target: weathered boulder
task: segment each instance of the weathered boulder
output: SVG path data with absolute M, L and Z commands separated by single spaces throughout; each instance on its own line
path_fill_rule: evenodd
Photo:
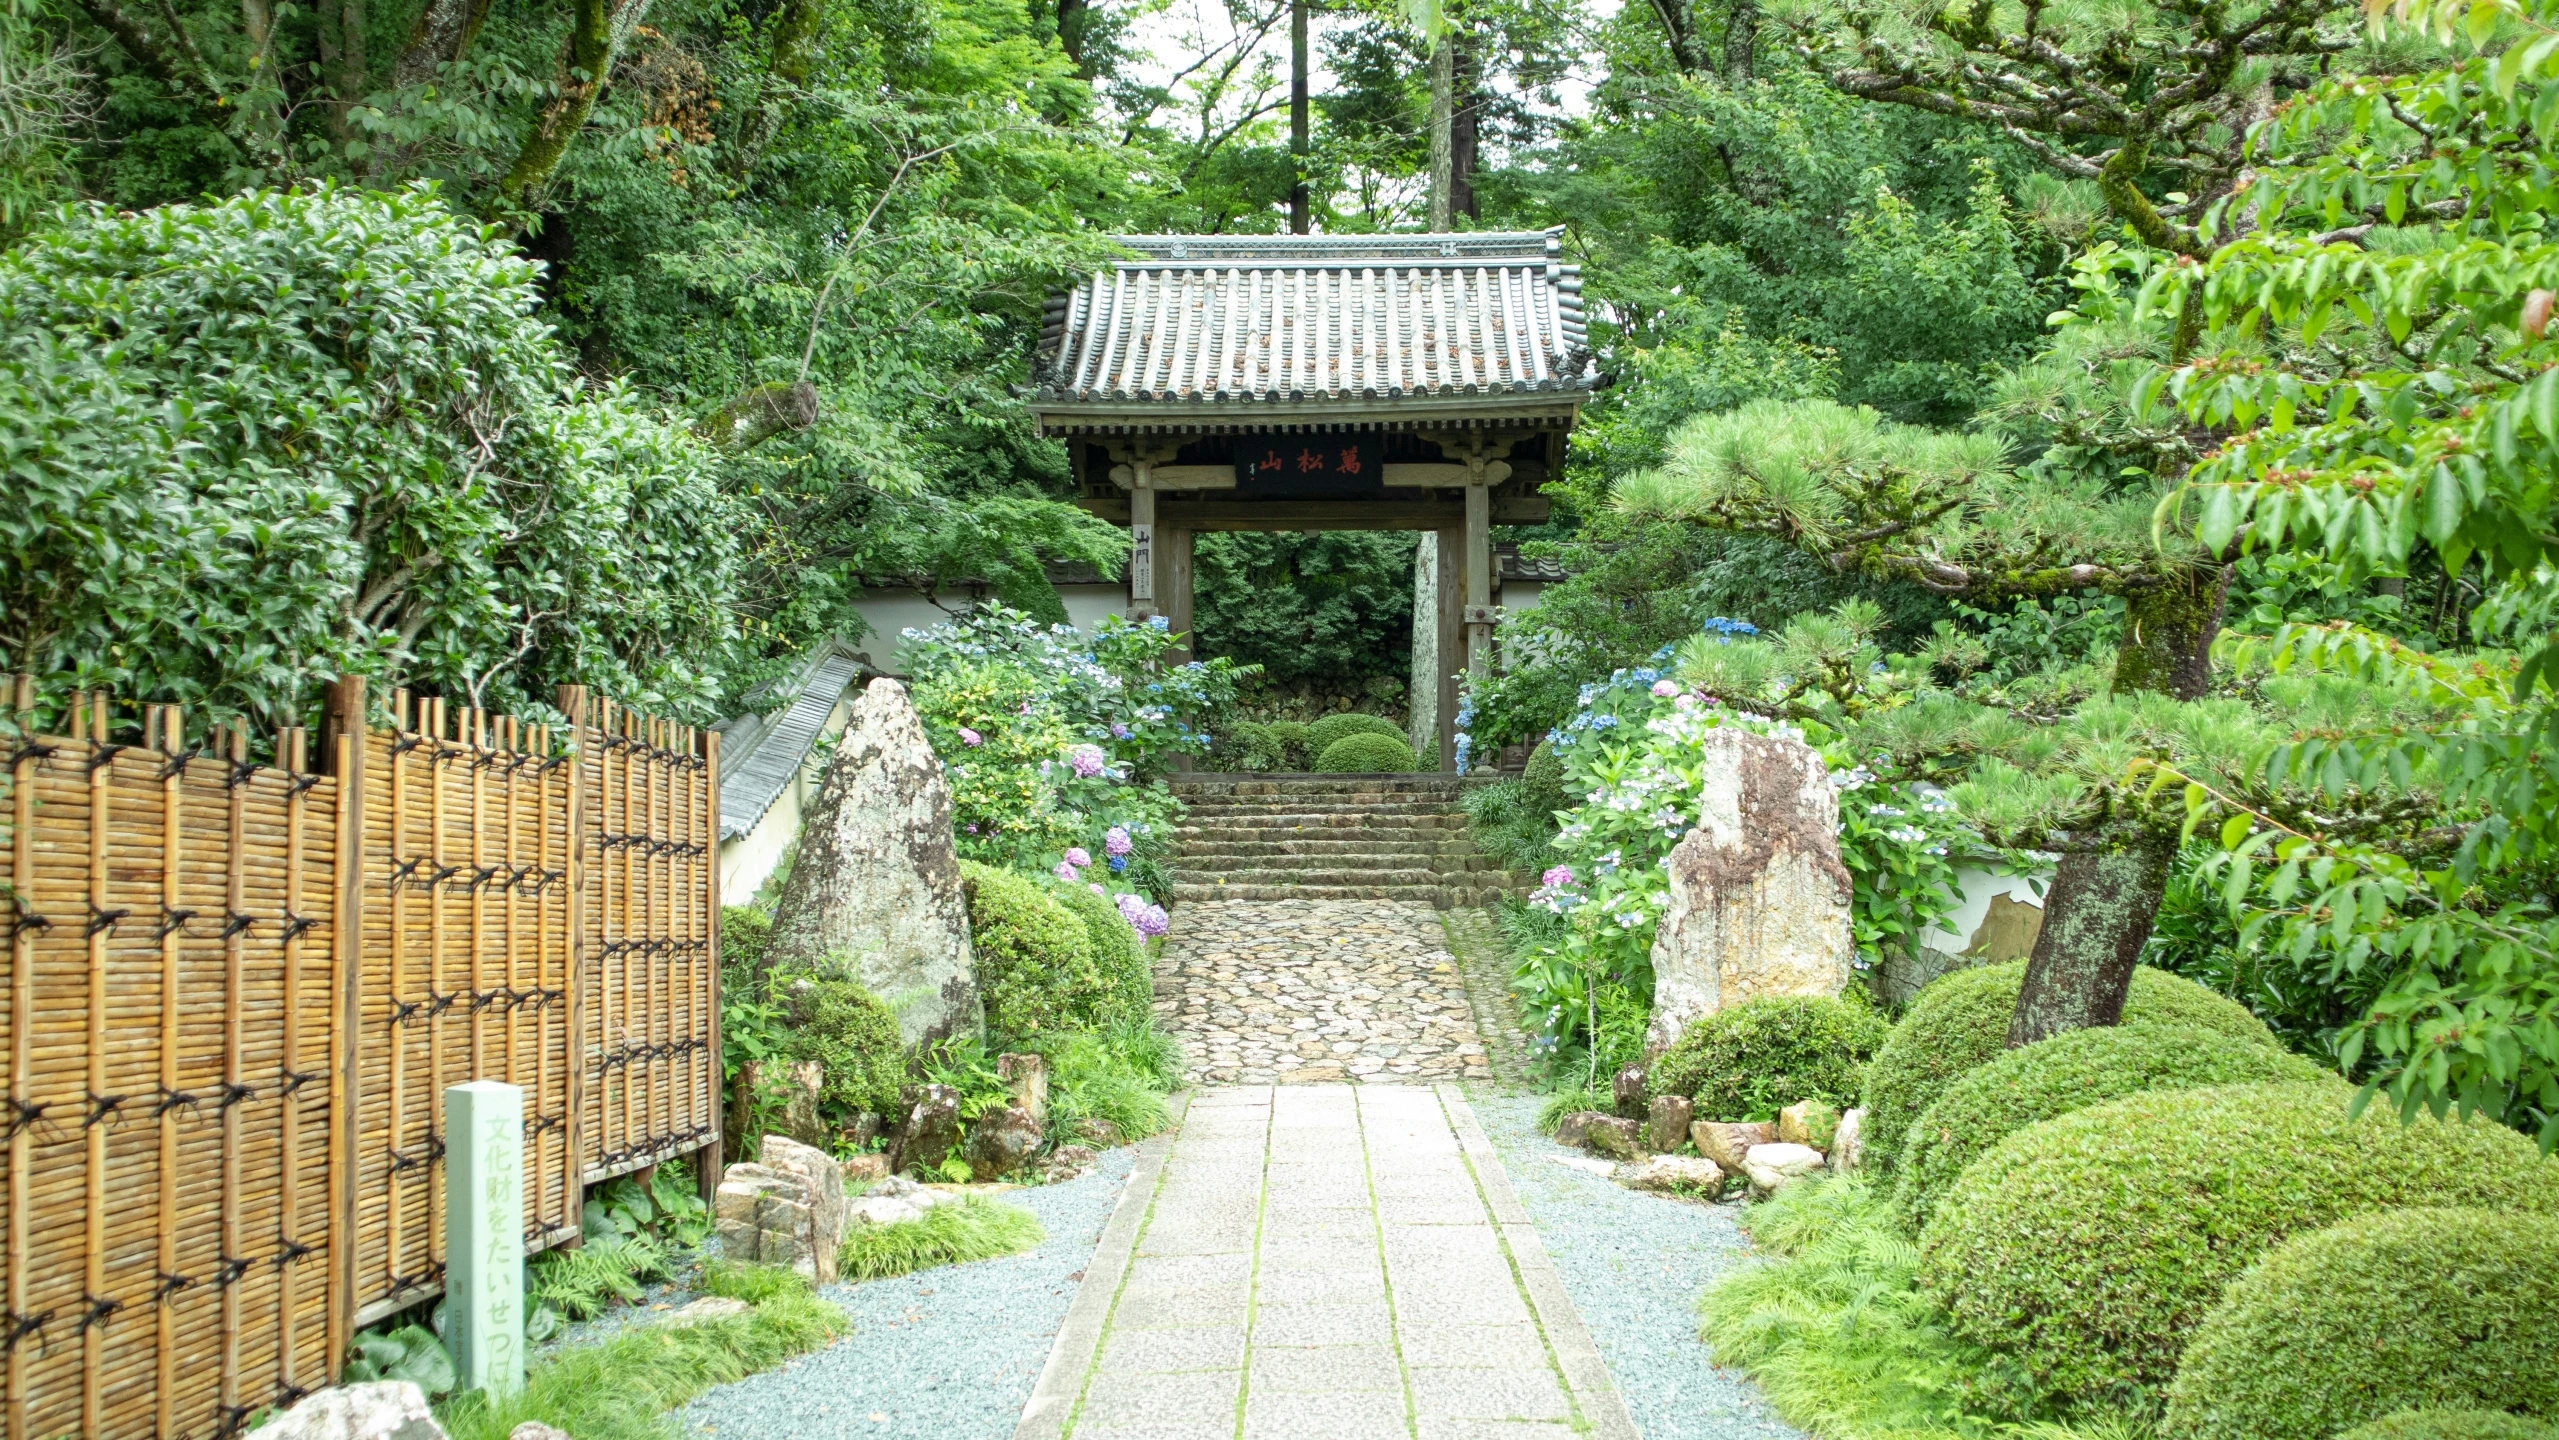
M 434 1418 L 422 1389 L 411 1381 L 378 1381 L 329 1387 L 304 1398 L 280 1416 L 253 1432 L 257 1440 L 446 1440 L 446 1433 Z
M 1624 1160 L 1640 1160 L 1647 1156 L 1644 1122 L 1615 1116 L 1594 1115 L 1584 1127 L 1580 1140 L 1582 1147 L 1596 1154 L 1610 1155 Z
M 1611 1118 L 1602 1111 L 1575 1111 L 1567 1114 L 1561 1118 L 1554 1133 L 1554 1138 L 1558 1144 L 1569 1147 L 1583 1147 L 1591 1123 Z
M 1617 1070 L 1612 1082 L 1612 1097 L 1616 1113 L 1624 1118 L 1641 1119 L 1646 1115 L 1648 1082 L 1646 1067 L 1639 1063 L 1631 1063 Z
M 1832 1170 L 1843 1173 L 1855 1170 L 1862 1164 L 1863 1144 L 1863 1107 L 1850 1108 L 1840 1116 L 1832 1141 L 1827 1150 L 1827 1161 Z
M 876 1184 L 847 1206 L 847 1218 L 853 1224 L 876 1225 L 894 1224 L 917 1218 L 930 1209 L 955 1197 L 899 1176 L 891 1176 Z
M 724 1255 L 733 1260 L 787 1266 L 821 1284 L 832 1283 L 847 1214 L 841 1169 L 824 1152 L 776 1134 L 762 1139 L 758 1161 L 729 1165 L 716 1192 L 715 1224 Z
M 1617 1177 L 1619 1183 L 1629 1188 L 1651 1192 L 1713 1197 L 1720 1193 L 1725 1177 L 1725 1171 L 1713 1161 L 1693 1157 L 1659 1155 L 1623 1169 Z
M 1747 1151 L 1754 1146 L 1770 1143 L 1775 1139 L 1773 1126 L 1763 1123 L 1739 1123 L 1696 1121 L 1691 1126 L 1691 1137 L 1700 1155 L 1712 1160 L 1728 1172 L 1737 1173 L 1741 1171 Z
M 1650 1148 L 1657 1151 L 1673 1151 L 1689 1141 L 1693 1118 L 1693 1102 L 1687 1097 L 1675 1095 L 1653 1097 L 1648 1108 L 1648 1125 Z
M 1097 1150 L 1115 1148 L 1122 1144 L 1124 1139 L 1118 1127 L 1110 1121 L 1096 1117 L 1085 1117 L 1077 1121 L 1072 1128 L 1074 1134 Z
M 824 1081 L 824 1070 L 820 1061 L 746 1061 L 742 1067 L 742 1080 L 751 1096 L 768 1096 L 778 1091 L 783 1105 L 779 1125 L 782 1134 L 804 1146 L 823 1150 L 830 1140 L 818 1109 Z
M 1822 1101 L 1808 1100 L 1780 1109 L 1776 1130 L 1776 1140 L 1821 1151 L 1829 1150 L 1837 1130 L 1841 1116 L 1836 1108 Z
M 1023 1107 L 1017 1104 L 981 1115 L 968 1132 L 966 1158 L 975 1179 L 984 1180 L 1016 1172 L 1036 1154 L 1043 1140 L 1042 1123 Z
M 914 1046 L 979 1030 L 983 1008 L 974 975 L 965 899 L 953 839 L 952 803 L 943 773 L 903 685 L 883 677 L 872 681 L 860 697 L 803 826 L 799 854 L 779 899 L 763 963 L 821 970 L 842 965 L 897 1017 L 903 1041 Z
M 1793 1180 L 1821 1168 L 1823 1161 L 1821 1153 L 1803 1145 L 1779 1142 L 1754 1146 L 1743 1156 L 1743 1170 L 1756 1190 L 1764 1194 L 1772 1192 Z
M 848 1190 L 886 1178 L 890 1173 L 887 1155 L 879 1153 L 864 1153 L 851 1156 L 839 1162 L 844 1182 Z
M 1066 1145 L 1058 1148 L 1049 1156 L 1043 1168 L 1043 1179 L 1049 1183 L 1058 1183 L 1075 1178 L 1090 1171 L 1098 1161 L 1098 1154 L 1091 1147 L 1080 1145 Z
M 1759 735 L 1737 727 L 1717 727 L 1702 736 L 1705 782 L 1697 823 L 1673 850 L 1668 863 L 1669 897 L 1651 952 L 1655 975 L 1654 1011 L 1646 1039 L 1648 1054 L 1666 1049 L 1697 1018 L 1763 995 L 1838 995 L 1850 978 L 1855 951 L 1850 922 L 1851 879 L 1838 857 L 1836 793 L 1820 755 L 1799 740 Z
M 929 1084 L 918 1087 L 906 1118 L 892 1144 L 888 1169 L 899 1174 L 919 1169 L 936 1169 L 943 1163 L 960 1137 L 960 1095 L 952 1086 Z
M 1034 1054 L 1007 1053 L 997 1056 L 997 1072 L 1010 1088 L 1014 1105 L 1028 1113 L 1035 1124 L 1044 1124 L 1047 1118 L 1048 1074 L 1044 1057 Z

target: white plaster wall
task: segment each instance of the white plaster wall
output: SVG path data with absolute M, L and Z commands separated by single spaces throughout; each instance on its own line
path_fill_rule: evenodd
M 1500 589 L 1500 604 L 1506 610 L 1524 610 L 1534 608 L 1539 602 L 1545 582 L 1530 580 L 1509 580 L 1502 583 Z
M 745 904 L 773 873 L 787 849 L 800 832 L 806 808 L 822 779 L 824 764 L 831 751 L 827 742 L 840 735 L 851 715 L 850 691 L 834 705 L 820 731 L 820 741 L 791 783 L 785 786 L 756 827 L 743 837 L 722 842 L 719 853 L 721 898 L 724 905 Z
M 869 655 L 875 668 L 890 674 L 903 673 L 896 657 L 900 633 L 907 628 L 929 628 L 953 619 L 953 611 L 966 609 L 965 593 L 945 592 L 941 599 L 953 610 L 944 610 L 910 588 L 880 588 L 866 591 L 855 608 L 872 633 L 854 647 Z M 1088 632 L 1106 616 L 1125 615 L 1128 603 L 1124 584 L 1065 584 L 1057 587 L 1070 623 Z
M 1986 918 L 1991 899 L 2004 894 L 2014 902 L 2043 908 L 2043 891 L 2049 884 L 2053 873 L 2048 867 L 2028 874 L 2007 874 L 1980 868 L 1961 867 L 1956 876 L 1963 903 L 1937 928 L 1921 934 L 1920 945 L 1948 956 L 1960 955 L 1971 943 L 1972 937 Z
M 1071 624 L 1089 633 L 1104 617 L 1125 616 L 1128 606 L 1125 584 L 1106 584 L 1069 584 L 1056 586 Z

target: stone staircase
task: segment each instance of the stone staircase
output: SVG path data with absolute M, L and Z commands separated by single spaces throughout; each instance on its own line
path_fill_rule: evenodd
M 1189 774 L 1172 777 L 1172 788 L 1189 809 L 1177 832 L 1172 899 L 1177 903 L 1206 900 L 1379 899 L 1425 902 L 1442 909 L 1484 905 L 1502 893 L 1525 892 L 1535 877 L 1506 871 L 1473 848 L 1460 798 L 1466 788 L 1491 779 L 1424 774 Z

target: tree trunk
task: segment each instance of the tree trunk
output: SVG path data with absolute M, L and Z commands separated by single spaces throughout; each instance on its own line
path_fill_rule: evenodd
M 2065 852 L 2045 902 L 2045 916 L 2012 1017 L 2007 1044 L 2014 1048 L 2072 1029 L 2117 1024 L 2137 960 L 2152 929 L 2179 843 L 2175 829 L 2159 829 L 2135 815 L 2115 815 L 2097 829 L 2086 847 Z M 2161 583 L 2130 596 L 2112 689 L 2117 694 L 2160 692 L 2181 700 L 2200 699 L 2211 688 L 2210 648 L 2220 625 L 2231 570 L 2224 565 L 2180 567 Z
M 2065 853 L 2046 899 L 2045 919 L 2030 957 L 2006 1041 L 2009 1049 L 2031 1044 L 2069 1030 L 2113 1025 L 2119 1022 L 2134 968 L 2153 927 L 2176 850 L 2175 833 L 2161 835 L 2135 819 L 2100 832 L 2095 848 Z
M 1290 146 L 1292 160 L 1293 182 L 1290 198 L 1291 234 L 1310 234 L 1311 217 L 1307 168 L 1310 134 L 1307 0 L 1291 0 L 1291 51 Z
M 1723 61 L 1724 75 L 1728 84 L 1738 86 L 1746 84 L 1753 78 L 1755 66 L 1755 49 L 1759 15 L 1757 0 L 1734 0 L 1728 16 Z
M 1428 230 L 1442 233 L 1452 227 L 1454 50 L 1453 35 L 1444 33 L 1435 40 L 1431 59 L 1430 82 L 1429 146 L 1430 168 Z
M 1460 48 L 1453 56 L 1451 140 L 1451 214 L 1480 219 L 1480 206 L 1471 182 L 1479 155 L 1477 73 L 1471 52 Z
M 409 39 L 392 67 L 391 82 L 394 87 L 404 89 L 434 80 L 442 66 L 465 56 L 486 19 L 490 0 L 430 0 L 417 17 Z
M 558 64 L 558 94 L 536 119 L 521 146 L 518 157 L 498 188 L 510 207 L 525 209 L 537 201 L 599 98 L 623 43 L 645 14 L 650 0 L 575 0 L 573 31 L 563 45 Z

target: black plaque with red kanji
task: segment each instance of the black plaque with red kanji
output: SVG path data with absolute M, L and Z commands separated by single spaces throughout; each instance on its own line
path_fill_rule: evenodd
M 1269 498 L 1343 498 L 1378 494 L 1382 489 L 1379 437 L 1373 433 L 1322 433 L 1239 437 L 1235 443 L 1236 484 L 1240 495 Z

